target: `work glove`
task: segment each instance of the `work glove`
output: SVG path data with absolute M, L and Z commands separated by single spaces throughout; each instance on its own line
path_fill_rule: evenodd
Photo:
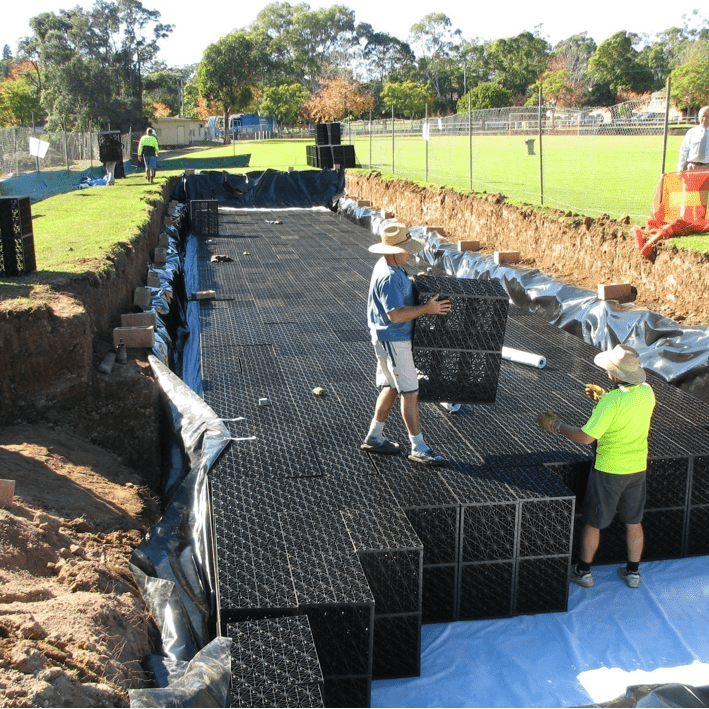
M 559 418 L 554 412 L 548 411 L 544 413 L 537 416 L 537 422 L 541 430 L 548 432 L 552 432 L 552 428 L 555 422 L 559 420 Z
M 588 398 L 597 403 L 607 392 L 604 388 L 598 385 L 592 384 L 586 384 L 584 388 L 584 392 Z

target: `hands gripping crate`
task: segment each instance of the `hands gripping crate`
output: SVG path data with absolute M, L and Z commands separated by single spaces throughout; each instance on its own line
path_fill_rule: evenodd
M 423 315 L 416 319 L 413 337 L 414 362 L 419 372 L 419 400 L 427 401 L 475 404 L 495 402 L 509 303 L 507 294 L 498 281 L 487 281 L 440 276 L 415 276 L 414 283 L 420 303 L 425 303 L 437 295 L 451 301 L 451 309 L 447 316 Z

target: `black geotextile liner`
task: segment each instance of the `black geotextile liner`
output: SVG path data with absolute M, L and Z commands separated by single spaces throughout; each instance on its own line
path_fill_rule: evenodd
M 179 180 L 171 198 L 183 202 L 193 200 L 218 200 L 221 205 L 235 207 L 279 208 L 294 207 L 308 208 L 315 207 L 331 207 L 337 198 L 344 192 L 345 176 L 344 170 L 315 170 L 284 172 L 269 170 L 261 172 L 256 171 L 240 174 L 207 171 L 185 176 Z

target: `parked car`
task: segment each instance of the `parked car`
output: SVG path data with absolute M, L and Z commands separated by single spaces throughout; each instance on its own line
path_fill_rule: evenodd
M 664 113 L 660 112 L 643 112 L 635 114 L 631 117 L 631 122 L 652 123 L 664 123 Z

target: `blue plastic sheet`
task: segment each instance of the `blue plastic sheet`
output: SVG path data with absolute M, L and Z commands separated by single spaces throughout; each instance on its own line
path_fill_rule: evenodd
M 571 585 L 568 612 L 492 620 L 425 625 L 422 630 L 421 677 L 373 682 L 372 707 L 574 707 L 609 702 L 625 694 L 628 686 L 677 682 L 697 687 L 709 683 L 709 580 L 706 557 L 641 564 L 642 586 L 631 590 L 616 576 L 616 566 L 593 567 L 595 585 L 591 590 Z

